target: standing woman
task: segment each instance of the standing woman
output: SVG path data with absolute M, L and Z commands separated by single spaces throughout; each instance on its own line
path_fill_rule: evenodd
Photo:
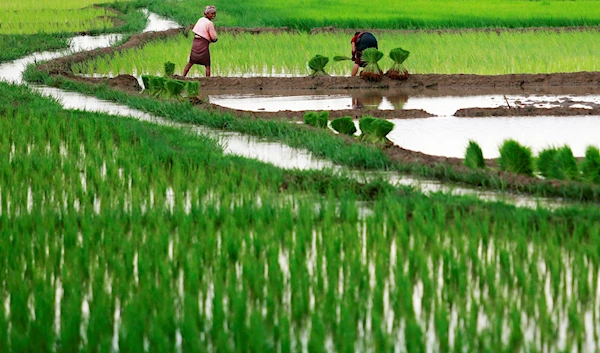
M 206 69 L 206 77 L 210 77 L 210 71 L 211 61 L 209 47 L 211 43 L 217 42 L 218 39 L 214 25 L 212 21 L 216 16 L 216 7 L 211 5 L 206 7 L 204 11 L 204 16 L 199 19 L 192 30 L 194 34 L 194 38 L 189 60 L 183 71 L 183 77 L 186 77 L 189 71 L 194 64 L 204 65 Z

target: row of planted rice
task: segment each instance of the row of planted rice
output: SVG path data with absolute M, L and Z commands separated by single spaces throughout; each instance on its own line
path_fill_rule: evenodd
M 85 31 L 92 29 L 100 30 L 114 27 L 115 11 L 108 8 L 99 6 L 104 1 L 76 0 L 68 0 L 62 1 L 52 0 L 41 3 L 37 1 L 25 1 L 5 0 L 0 5 L 0 35 L 7 34 L 62 33 L 66 32 L 71 33 Z M 125 2 L 130 0 L 118 0 L 116 2 Z
M 389 56 L 391 50 L 400 47 L 410 52 L 410 56 L 404 63 L 410 73 L 470 74 L 556 73 L 561 72 L 600 71 L 600 64 L 595 59 L 596 47 L 600 34 L 597 30 L 565 31 L 546 30 L 542 31 L 470 31 L 439 33 L 429 32 L 376 32 L 380 51 L 386 55 L 378 64 L 385 72 L 393 63 Z M 324 69 L 329 75 L 350 76 L 351 66 L 347 61 L 334 62 L 334 56 L 349 56 L 351 51 L 350 44 L 351 34 L 342 32 L 310 34 L 305 32 L 283 32 L 281 33 L 243 34 L 221 33 L 219 42 L 211 45 L 212 73 L 218 76 L 308 76 L 311 72 L 308 66 L 309 60 L 318 54 L 328 58 L 329 62 Z M 150 43 L 141 48 L 133 49 L 110 56 L 105 56 L 74 65 L 73 72 L 86 75 L 155 74 L 162 72 L 163 65 L 167 60 L 176 63 L 176 74 L 181 74 L 189 55 L 191 37 L 182 35 L 173 38 Z M 190 75 L 204 75 L 203 68 L 193 67 Z
M 599 229 L 597 210 L 585 209 L 559 211 L 527 210 L 440 195 L 428 197 L 406 190 L 383 189 L 374 201 L 363 203 L 353 191 L 320 193 L 319 183 L 303 191 L 289 189 L 282 199 L 283 172 L 269 166 L 223 155 L 216 141 L 175 130 L 101 115 L 62 111 L 50 102 L 24 93 L 15 108 L 3 109 L 0 121 L 0 183 L 1 261 L 0 350 L 4 352 L 43 351 L 151 351 L 213 352 L 318 351 L 474 351 L 500 349 L 510 351 L 596 350 L 600 348 Z M 20 90 L 6 85 L 4 91 Z

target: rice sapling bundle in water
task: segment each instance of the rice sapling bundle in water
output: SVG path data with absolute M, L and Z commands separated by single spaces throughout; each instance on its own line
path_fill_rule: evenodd
M 170 76 L 174 74 L 175 66 L 175 64 L 169 61 L 164 63 L 165 76 Z
M 311 76 L 315 77 L 316 76 L 329 76 L 324 70 L 324 68 L 329 61 L 329 58 L 318 54 L 316 56 L 311 59 L 310 60 L 308 64 L 310 69 L 312 70 Z
M 582 172 L 585 179 L 594 183 L 600 183 L 600 152 L 597 147 L 592 146 L 588 146 L 586 150 L 584 162 L 583 160 L 582 165 Z
M 149 89 L 148 93 L 156 97 L 158 97 L 165 93 L 165 80 L 163 77 L 155 76 L 150 76 L 149 79 Z
M 184 90 L 186 86 L 186 85 L 185 81 L 175 80 L 167 80 L 165 85 L 166 85 L 167 92 L 169 97 L 174 98 L 181 98 L 181 95 Z
M 478 144 L 474 140 L 470 140 L 466 149 L 465 156 L 463 163 L 466 166 L 472 169 L 481 169 L 485 168 L 485 161 L 483 155 L 482 150 Z
M 143 75 L 141 76 L 145 91 L 150 89 L 150 75 Z
M 190 97 L 197 97 L 199 93 L 199 82 L 197 81 L 188 81 L 186 87 L 187 96 Z
M 378 82 L 382 80 L 383 72 L 379 67 L 378 62 L 384 55 L 382 52 L 374 48 L 366 48 L 362 53 L 361 59 L 367 63 L 363 70 L 361 71 L 360 76 L 367 81 L 371 81 Z
M 366 142 L 375 143 L 387 143 L 386 135 L 394 129 L 394 124 L 386 120 L 367 116 L 359 120 L 359 126 L 361 130 L 361 134 L 359 137 L 359 139 Z
M 357 130 L 355 125 L 351 117 L 347 116 L 343 117 L 332 120 L 331 125 L 332 128 L 339 133 L 351 136 L 355 134 Z
M 402 49 L 403 48 L 396 48 L 391 50 L 389 56 L 395 62 L 392 66 L 385 74 L 388 78 L 399 80 L 406 80 L 408 77 L 408 70 L 403 66 L 403 62 L 409 57 L 410 52 Z
M 329 115 L 329 111 L 323 111 L 319 113 L 315 112 L 307 112 L 304 116 L 304 123 L 315 127 L 322 128 L 326 128 L 328 124 Z

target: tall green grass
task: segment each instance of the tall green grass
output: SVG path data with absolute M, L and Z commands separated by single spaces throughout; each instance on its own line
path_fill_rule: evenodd
M 64 110 L 55 102 L 31 93 L 23 87 L 0 84 L 0 207 L 3 289 L 0 293 L 0 346 L 9 351 L 141 351 L 222 352 L 320 350 L 327 344 L 336 351 L 377 350 L 429 350 L 442 345 L 454 350 L 499 349 L 505 351 L 589 348 L 586 334 L 597 335 L 596 328 L 585 329 L 575 318 L 589 316 L 598 309 L 598 289 L 600 212 L 592 206 L 553 211 L 521 209 L 499 203 L 483 203 L 475 199 L 436 194 L 430 196 L 375 184 L 354 188 L 351 180 L 321 172 L 286 172 L 265 164 L 224 154 L 215 140 L 176 129 L 106 115 Z M 569 334 L 559 341 L 548 327 L 558 316 Z M 379 189 L 364 202 L 361 188 Z M 477 330 L 483 317 L 489 325 L 489 331 Z M 526 339 L 531 331 L 537 339 Z
M 317 27 L 331 26 L 355 29 L 375 28 L 396 29 L 504 27 L 514 28 L 523 27 L 600 25 L 599 1 L 519 1 L 495 0 L 475 1 L 440 0 L 428 1 L 411 0 L 399 2 L 391 2 L 384 0 L 376 0 L 369 2 L 368 6 L 357 0 L 332 1 L 272 0 L 263 1 L 253 0 L 234 2 L 223 0 L 216 0 L 211 3 L 217 6 L 218 13 L 216 22 L 223 26 L 262 27 L 287 27 L 305 30 Z M 175 18 L 178 22 L 192 24 L 201 16 L 205 2 L 198 0 L 139 0 L 153 11 Z
M 553 73 L 561 72 L 600 71 L 600 64 L 595 59 L 597 49 L 595 45 L 600 39 L 598 31 L 584 30 L 565 32 L 544 31 L 528 32 L 483 32 L 435 33 L 415 32 L 393 33 L 386 32 L 377 34 L 380 49 L 385 52 L 400 46 L 412 52 L 406 63 L 411 73 L 476 74 Z M 327 57 L 350 54 L 349 34 L 336 33 L 310 34 L 304 33 L 258 34 L 235 34 L 221 33 L 219 42 L 211 46 L 212 70 L 216 76 L 308 76 L 312 72 L 306 63 L 317 53 Z M 160 74 L 164 62 L 168 60 L 179 64 L 176 73 L 181 74 L 181 70 L 189 56 L 191 40 L 182 35 L 170 39 L 152 42 L 139 49 L 133 49 L 72 66 L 75 73 L 90 74 Z M 351 69 L 351 63 L 343 61 L 328 63 L 327 72 L 332 75 L 349 76 Z M 385 72 L 394 64 L 387 55 L 378 63 Z M 199 75 L 202 69 L 194 68 L 190 75 Z M 563 56 L 555 53 L 569 53 Z

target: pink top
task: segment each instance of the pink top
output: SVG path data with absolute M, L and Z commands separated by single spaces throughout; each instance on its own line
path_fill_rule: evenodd
M 211 42 L 217 41 L 217 36 L 216 31 L 214 25 L 212 21 L 205 17 L 201 17 L 197 22 L 192 31 L 196 34 L 206 39 Z

